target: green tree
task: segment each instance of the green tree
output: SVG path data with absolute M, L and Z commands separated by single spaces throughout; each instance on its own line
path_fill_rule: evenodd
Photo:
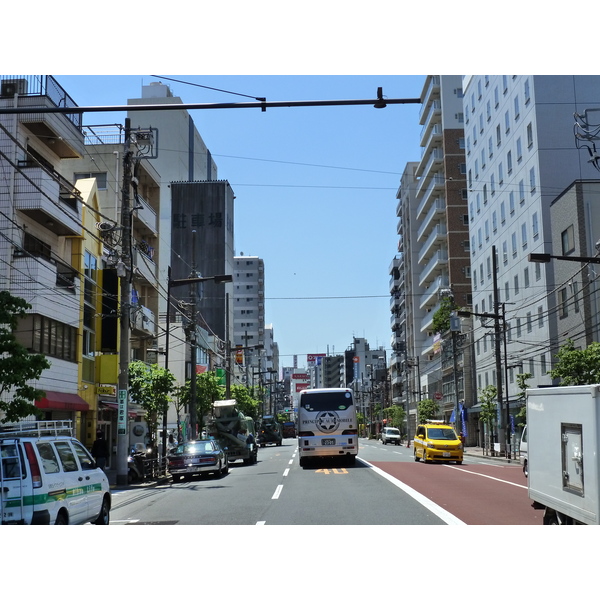
M 204 417 L 210 414 L 214 401 L 223 399 L 224 395 L 224 389 L 220 384 L 221 378 L 214 372 L 206 372 L 201 374 L 196 374 L 196 397 L 195 401 L 196 415 L 196 421 L 202 428 L 204 423 Z M 178 398 L 183 405 L 189 407 L 191 395 L 191 379 L 186 381 L 184 385 L 179 388 L 178 393 Z
M 40 411 L 35 407 L 34 402 L 44 396 L 44 391 L 35 388 L 26 382 L 33 380 L 38 380 L 44 370 L 50 367 L 50 363 L 43 354 L 31 354 L 16 338 L 15 333 L 19 320 L 26 316 L 26 311 L 32 307 L 24 299 L 13 296 L 7 291 L 3 290 L 0 294 L 0 398 L 6 398 L 10 392 L 11 399 L 0 399 L 0 423 L 13 423 L 31 415 L 41 415 Z
M 479 418 L 485 425 L 488 433 L 488 441 L 490 454 L 493 454 L 493 434 L 494 428 L 497 418 L 497 389 L 494 385 L 489 385 L 482 390 L 479 390 L 479 399 L 481 407 Z
M 526 382 L 534 376 L 529 373 L 521 373 L 516 376 L 517 381 L 517 385 L 520 391 L 517 395 L 517 401 L 522 405 L 519 411 L 516 416 L 519 421 L 517 424 L 520 426 L 524 426 L 526 423 L 526 390 L 530 387 Z
M 254 397 L 254 389 L 248 390 L 245 386 L 237 385 L 231 385 L 231 397 L 237 400 L 238 409 L 246 416 L 250 416 L 256 423 L 260 419 L 261 415 L 259 415 L 260 401 Z
M 433 419 L 437 416 L 439 409 L 437 402 L 431 399 L 427 398 L 418 402 L 418 417 L 420 423 L 424 423 L 428 420 Z
M 142 361 L 132 361 L 129 366 L 129 389 L 132 399 L 139 403 L 146 412 L 146 420 L 152 445 L 155 448 L 159 417 L 167 413 L 171 394 L 175 392 L 174 377 L 170 371 L 156 364 L 150 365 Z
M 406 415 L 406 413 L 403 407 L 399 405 L 394 405 L 383 410 L 384 416 L 387 420 L 387 424 L 393 427 L 400 428 L 404 422 Z
M 596 342 L 591 343 L 587 348 L 581 349 L 575 349 L 574 344 L 572 340 L 567 340 L 559 350 L 555 357 L 557 361 L 555 368 L 549 371 L 551 378 L 560 378 L 560 385 L 564 386 L 571 385 L 575 385 L 596 384 L 600 383 L 600 343 Z
M 444 333 L 450 330 L 450 317 L 452 312 L 458 310 L 458 307 L 455 302 L 453 297 L 445 296 L 440 302 L 440 307 L 433 316 L 432 323 L 432 329 L 434 333 Z

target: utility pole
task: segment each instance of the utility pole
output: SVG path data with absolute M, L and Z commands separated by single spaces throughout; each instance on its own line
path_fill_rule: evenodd
M 190 335 L 191 363 L 190 398 L 189 406 L 190 416 L 190 421 L 191 439 L 197 439 L 197 434 L 196 430 L 197 424 L 197 404 L 196 400 L 197 392 L 197 383 L 196 379 L 197 375 L 197 329 L 196 318 L 197 310 L 198 288 L 193 285 L 192 290 L 191 324 Z M 198 278 L 199 276 L 196 271 L 196 230 L 192 230 L 192 271 L 189 278 Z
M 497 395 L 499 406 L 499 420 L 498 427 L 500 436 L 505 437 L 504 442 L 505 456 L 509 459 L 509 440 L 506 435 L 508 424 L 507 422 L 503 428 L 504 413 L 503 415 L 503 382 L 502 365 L 501 346 L 502 342 L 501 335 L 501 326 L 500 321 L 502 317 L 500 313 L 500 309 L 499 294 L 497 276 L 497 256 L 495 244 L 492 248 L 492 264 L 493 286 L 494 310 L 495 361 L 496 365 L 496 379 Z
M 128 480 L 127 463 L 129 439 L 128 422 L 128 390 L 129 382 L 128 378 L 130 351 L 131 291 L 132 267 L 132 232 L 130 202 L 130 195 L 132 171 L 132 153 L 130 141 L 130 119 L 126 117 L 125 122 L 124 136 L 122 202 L 121 216 L 122 236 L 121 263 L 118 267 L 118 274 L 121 280 L 120 299 L 120 335 L 119 358 L 118 393 L 117 451 L 117 485 L 126 485 Z

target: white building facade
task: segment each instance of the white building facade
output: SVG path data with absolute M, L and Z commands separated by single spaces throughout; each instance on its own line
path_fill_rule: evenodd
M 573 132 L 574 113 L 598 106 L 600 98 L 600 78 L 589 76 L 507 76 L 466 76 L 463 83 L 473 305 L 473 313 L 500 315 L 502 325 L 506 323 L 507 355 L 499 362 L 496 344 L 489 333 L 494 331 L 495 319 L 474 317 L 473 350 L 475 354 L 477 388 L 500 384 L 513 401 L 517 392 L 515 372 L 531 373 L 530 387 L 552 384 L 548 373 L 558 346 L 553 289 L 555 282 L 553 262 L 542 264 L 528 261 L 529 253 L 551 252 L 552 240 L 549 206 L 577 178 L 596 178 L 597 173 L 588 162 L 588 155 L 577 149 Z M 497 254 L 495 274 L 493 248 Z

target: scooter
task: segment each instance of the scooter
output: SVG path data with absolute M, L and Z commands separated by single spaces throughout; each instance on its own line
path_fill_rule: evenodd
M 146 453 L 133 446 L 127 458 L 128 468 L 128 483 L 136 482 L 140 482 L 144 480 L 144 465 L 143 461 L 146 455 Z

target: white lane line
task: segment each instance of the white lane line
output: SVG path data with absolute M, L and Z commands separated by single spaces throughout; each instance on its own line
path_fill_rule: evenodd
M 255 524 L 258 525 L 265 525 L 266 521 L 259 521 Z
M 276 489 L 274 494 L 271 499 L 273 500 L 278 499 L 281 493 L 283 486 L 284 485 L 278 485 Z
M 293 464 L 294 461 L 293 458 L 289 461 L 288 465 L 289 464 Z
M 286 468 L 283 474 L 283 477 L 286 477 L 289 473 L 290 469 L 288 468 L 287 470 Z
M 449 465 L 443 465 L 443 466 L 459 470 L 464 473 L 485 477 L 497 481 L 518 487 L 525 489 L 528 489 L 528 487 L 523 485 L 504 480 L 499 478 L 487 475 L 466 470 L 455 466 Z
M 380 475 L 382 476 L 402 490 L 437 516 L 448 525 L 467 525 L 462 521 L 426 497 L 407 485 L 361 458 L 357 457 L 358 460 L 367 465 Z

